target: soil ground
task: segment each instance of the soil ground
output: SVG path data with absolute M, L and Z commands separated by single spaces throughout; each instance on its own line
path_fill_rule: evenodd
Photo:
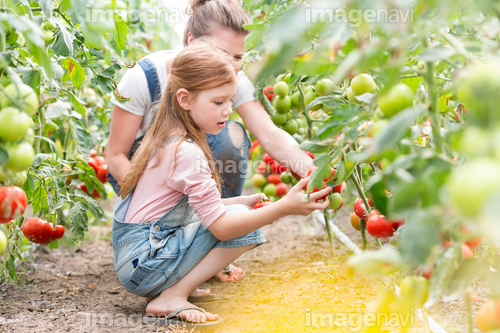
M 246 274 L 242 280 L 230 283 L 221 283 L 212 279 L 202 286 L 210 288 L 218 297 L 216 301 L 197 304 L 208 311 L 219 314 L 224 320 L 211 332 L 315 332 L 319 331 L 352 332 L 362 331 L 359 316 L 369 311 L 370 304 L 376 299 L 377 291 L 381 284 L 349 273 L 344 264 L 350 253 L 343 244 L 335 240 L 333 257 L 329 252 L 329 244 L 323 226 L 310 217 L 288 216 L 263 229 L 268 242 L 237 259 L 236 264 L 244 269 Z M 80 247 L 64 246 L 51 250 L 43 246 L 36 251 L 33 259 L 25 263 L 21 282 L 14 284 L 10 283 L 0 286 L 0 332 L 178 332 L 190 332 L 184 329 L 141 325 L 146 304 L 143 299 L 129 293 L 122 288 L 113 269 L 110 223 L 90 226 L 89 237 Z M 465 306 L 462 298 L 440 302 L 429 310 L 429 314 L 448 332 L 466 332 Z M 335 223 L 359 246 L 361 242 L 359 233 L 350 226 L 348 209 L 336 217 Z M 313 319 L 333 315 L 339 320 L 333 323 L 321 322 L 315 326 Z M 415 317 L 412 332 L 425 332 L 422 322 Z M 474 291 L 484 300 L 487 296 L 487 289 L 477 286 Z M 397 332 L 398 325 L 386 327 L 382 332 Z M 475 311 L 481 303 L 474 303 Z

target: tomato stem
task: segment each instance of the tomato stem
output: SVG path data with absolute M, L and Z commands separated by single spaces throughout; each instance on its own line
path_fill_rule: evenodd
M 429 100 L 430 104 L 429 107 L 433 137 L 435 148 L 438 153 L 443 153 L 443 139 L 440 132 L 441 124 L 440 118 L 440 114 L 437 106 L 438 104 L 438 96 L 436 87 L 434 79 L 434 62 L 429 60 L 426 64 L 427 73 L 423 76 L 425 81 L 426 81 L 429 92 Z M 425 37 L 423 41 L 423 45 L 427 48 L 427 37 Z
M 474 320 L 472 311 L 472 307 L 471 294 L 470 287 L 469 287 L 466 292 L 465 295 L 466 311 L 467 315 L 468 327 L 468 333 L 473 333 L 475 325 L 474 324 Z
M 362 199 L 368 214 L 369 214 L 371 210 L 363 190 L 360 184 L 360 181 L 356 178 L 355 173 L 356 175 L 359 170 L 357 169 L 358 165 L 355 168 L 356 172 L 353 172 L 350 177 L 350 178 L 354 184 L 358 192 L 358 194 Z M 366 234 L 366 224 L 365 219 L 361 219 L 360 222 L 360 229 L 362 237 L 363 242 L 363 246 L 362 250 L 364 251 L 365 250 L 367 245 Z
M 329 241 L 330 249 L 330 256 L 333 257 L 333 236 L 331 231 L 329 218 L 327 210 L 329 208 L 325 208 L 323 211 L 324 218 L 325 220 L 325 224 L 327 231 Z
M 306 106 L 305 103 L 304 93 L 301 81 L 303 79 L 301 78 L 300 78 L 297 84 L 300 94 L 300 99 L 303 109 L 303 113 L 306 118 L 307 122 L 307 135 L 308 133 L 307 138 L 308 139 L 312 138 L 313 134 L 312 133 L 312 120 L 309 115 L 309 111 L 308 111 Z

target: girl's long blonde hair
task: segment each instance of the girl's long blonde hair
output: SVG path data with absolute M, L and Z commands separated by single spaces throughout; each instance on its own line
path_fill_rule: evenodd
M 211 151 L 206 140 L 206 134 L 200 130 L 188 111 L 181 108 L 178 102 L 176 94 L 179 89 L 184 88 L 190 93 L 189 99 L 195 98 L 200 91 L 217 87 L 229 83 L 236 83 L 237 76 L 230 57 L 224 52 L 215 47 L 215 41 L 205 39 L 197 41 L 180 52 L 173 61 L 166 89 L 164 93 L 158 110 L 151 126 L 147 132 L 131 162 L 130 170 L 121 185 L 120 196 L 124 198 L 135 189 L 150 160 L 155 158 L 155 162 L 150 168 L 156 168 L 161 162 L 165 153 L 163 149 L 168 138 L 176 133 L 184 131 L 186 135 L 178 142 L 174 155 L 175 157 L 180 143 L 191 138 L 202 150 L 208 161 L 212 175 L 220 192 L 220 182 Z M 176 162 L 175 158 L 174 163 L 174 171 Z
M 190 0 L 189 3 L 187 13 L 192 14 L 185 27 L 183 43 L 186 47 L 188 44 L 188 33 L 190 32 L 195 39 L 206 36 L 211 36 L 213 31 L 221 27 L 228 29 L 238 34 L 246 35 L 250 32 L 243 27 L 243 25 L 251 23 L 251 21 L 238 0 Z

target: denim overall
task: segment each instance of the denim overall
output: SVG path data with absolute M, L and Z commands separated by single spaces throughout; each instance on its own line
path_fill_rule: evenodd
M 217 135 L 206 134 L 207 142 L 212 152 L 215 161 L 224 161 L 222 168 L 219 172 L 221 176 L 222 198 L 226 198 L 240 196 L 243 190 L 245 180 L 248 166 L 248 160 L 251 143 L 248 135 L 242 125 L 238 122 L 229 121 L 224 129 Z M 160 86 L 157 72 L 153 63 L 150 59 L 146 58 L 137 62 L 143 70 L 146 76 L 152 104 L 157 103 L 161 96 Z M 229 135 L 228 127 L 230 122 L 234 123 L 242 128 L 244 135 L 244 139 L 243 144 L 239 147 L 235 147 Z M 144 138 L 140 137 L 135 140 L 132 146 L 128 157 L 130 161 Z M 108 173 L 109 182 L 112 186 L 118 195 L 120 192 L 120 186 L 112 175 Z M 222 172 L 227 169 L 235 172 Z M 233 163 L 238 167 L 234 171 Z M 232 163 L 226 167 L 226 163 Z
M 255 231 L 243 236 L 226 241 L 220 241 L 201 223 L 193 208 L 188 203 L 187 194 L 172 208 L 158 220 L 142 223 L 125 223 L 124 221 L 133 193 L 132 191 L 125 199 L 118 198 L 114 205 L 113 213 L 112 232 L 114 267 L 119 279 L 126 290 L 138 296 L 149 297 L 155 296 L 165 289 L 176 283 L 194 267 L 213 247 L 239 247 L 254 244 L 261 244 L 266 241 L 261 228 Z M 247 207 L 243 205 L 226 206 L 227 214 L 248 211 Z

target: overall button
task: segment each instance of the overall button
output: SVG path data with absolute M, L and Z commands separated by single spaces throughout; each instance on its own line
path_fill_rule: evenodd
M 160 226 L 159 225 L 155 225 L 154 228 L 157 232 L 158 231 L 160 230 Z

